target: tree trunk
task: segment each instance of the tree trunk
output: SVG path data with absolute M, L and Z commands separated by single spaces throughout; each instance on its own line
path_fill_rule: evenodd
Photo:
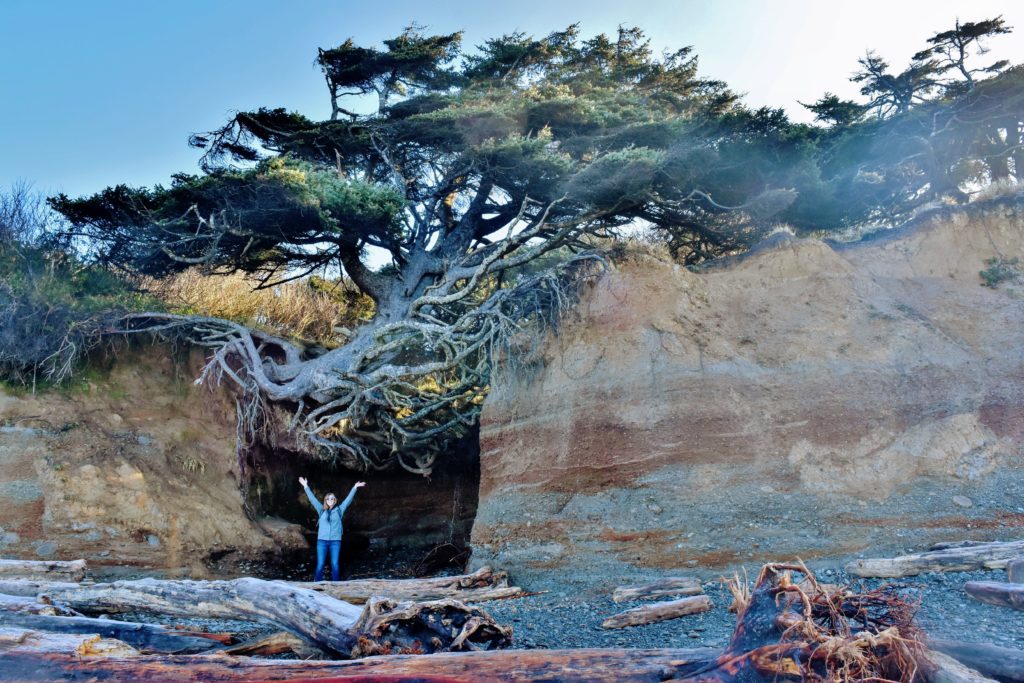
M 980 672 L 966 666 L 954 658 L 939 652 L 929 652 L 926 657 L 934 669 L 928 675 L 928 683 L 997 683 L 993 679 L 986 677 Z
M 469 603 L 517 597 L 525 593 L 520 587 L 509 586 L 506 572 L 496 572 L 489 567 L 485 567 L 473 573 L 447 577 L 433 577 L 421 579 L 367 579 L 331 582 L 282 582 L 295 587 L 315 591 L 354 604 L 364 604 L 371 596 L 385 597 L 397 600 L 425 601 L 452 598 Z M 35 596 L 41 593 L 77 589 L 81 585 L 74 583 L 18 579 L 0 580 L 0 594 L 27 596 Z
M 972 581 L 965 584 L 964 589 L 970 596 L 982 602 L 994 605 L 1008 607 L 1017 610 L 1024 610 L 1024 585 L 1020 584 L 980 581 Z
M 521 588 L 509 586 L 506 572 L 496 572 L 489 567 L 484 567 L 470 574 L 446 577 L 435 577 L 420 579 L 370 579 L 329 582 L 296 582 L 291 585 L 323 593 L 337 599 L 356 604 L 366 603 L 369 598 L 374 596 L 403 601 L 407 600 L 418 601 L 452 598 L 465 602 L 475 602 L 521 596 L 525 593 Z
M 990 644 L 933 639 L 928 642 L 932 649 L 943 653 L 978 671 L 982 674 L 1005 682 L 1024 683 L 1024 650 L 995 646 Z
M 84 577 L 86 569 L 86 561 L 81 559 L 72 561 L 45 561 L 11 560 L 0 560 L 0 578 L 6 578 L 11 577 L 24 579 L 61 580 L 80 582 Z
M 1007 565 L 1007 581 L 1010 583 L 1024 583 L 1024 559 L 1019 558 L 1009 562 Z
M 614 629 L 659 622 L 688 615 L 709 611 L 712 606 L 710 599 L 704 595 L 699 595 L 672 601 L 660 602 L 628 610 L 605 619 L 602 623 L 602 627 L 606 629 Z
M 398 605 L 387 603 L 398 611 L 388 624 L 392 631 L 374 636 L 356 627 L 366 610 L 324 594 L 275 581 L 242 578 L 230 581 L 163 581 L 147 579 L 48 591 L 47 597 L 62 604 L 87 612 L 114 613 L 129 611 L 147 611 L 177 616 L 249 620 L 272 624 L 297 635 L 314 646 L 341 657 L 355 656 L 375 647 L 386 649 L 394 647 L 430 652 L 447 649 L 469 649 L 501 647 L 508 643 L 510 631 L 497 625 L 486 613 L 452 600 Z M 430 627 L 435 621 L 447 625 L 444 633 L 434 632 Z M 420 636 L 430 636 L 426 643 Z
M 636 586 L 617 587 L 613 590 L 612 600 L 617 603 L 621 602 L 663 597 L 700 595 L 703 591 L 702 583 L 697 579 L 678 577 L 671 577 L 647 584 Z
M 88 656 L 87 637 L 57 636 L 22 631 L 17 638 L 0 639 L 0 681 L 108 680 L 156 683 L 177 683 L 188 680 L 210 683 L 236 683 L 258 681 L 304 681 L 343 677 L 352 683 L 379 681 L 387 678 L 435 683 L 542 680 L 577 681 L 605 680 L 632 683 L 655 683 L 671 678 L 682 678 L 706 666 L 719 651 L 710 649 L 663 649 L 641 650 L 615 649 L 531 650 L 453 653 L 418 656 L 395 655 L 342 662 L 250 659 L 215 655 L 147 656 L 127 654 L 115 657 Z
M 0 616 L 0 620 L 4 625 L 52 633 L 98 635 L 106 639 L 117 639 L 143 652 L 173 654 L 188 654 L 204 652 L 220 647 L 219 643 L 214 640 L 180 634 L 156 625 L 83 617 L 7 612 Z
M 988 543 L 964 547 L 950 547 L 939 550 L 884 559 L 865 559 L 857 560 L 846 565 L 846 571 L 857 576 L 868 577 L 893 578 L 916 575 L 924 572 L 967 571 L 982 569 L 998 569 L 1006 567 L 1008 562 L 1024 554 L 1024 541 Z

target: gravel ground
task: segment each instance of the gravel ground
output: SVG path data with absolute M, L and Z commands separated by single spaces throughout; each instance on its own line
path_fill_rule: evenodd
M 607 616 L 651 601 L 613 603 L 609 595 L 583 596 L 554 591 L 520 599 L 491 602 L 482 605 L 500 623 L 513 626 L 515 648 L 630 647 L 635 648 L 725 646 L 732 634 L 736 616 L 726 610 L 732 599 L 720 581 L 708 581 L 703 585 L 714 606 L 711 611 L 654 624 L 607 631 L 599 625 Z M 895 585 L 908 600 L 921 603 L 916 620 L 928 635 L 937 638 L 988 643 L 1024 650 L 1024 612 L 985 604 L 968 597 L 962 588 L 966 581 L 979 580 L 1000 581 L 1006 578 L 1002 571 L 935 573 L 895 580 L 868 580 L 847 576 L 842 570 L 826 569 L 818 573 L 819 581 L 849 585 L 855 590 L 870 589 L 885 585 Z

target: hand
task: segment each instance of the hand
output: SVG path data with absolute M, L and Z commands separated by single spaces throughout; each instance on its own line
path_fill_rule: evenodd
M 363 481 L 359 481 L 354 484 L 353 488 L 359 488 L 363 487 L 367 484 Z
M 298 479 L 299 483 L 305 488 L 309 485 L 306 478 L 300 476 Z

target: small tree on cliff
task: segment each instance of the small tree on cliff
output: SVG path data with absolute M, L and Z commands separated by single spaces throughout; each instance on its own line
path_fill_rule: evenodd
M 177 175 L 169 188 L 137 189 L 119 185 L 82 200 L 60 196 L 51 200 L 102 264 L 156 276 L 199 265 L 213 272 L 247 271 L 265 287 L 336 267 L 376 303 L 374 318 L 355 330 L 340 330 L 339 346 L 316 356 L 299 345 L 230 321 L 143 314 L 124 319 L 115 329 L 160 332 L 186 330 L 191 339 L 214 350 L 204 378 L 229 377 L 247 396 L 239 416 L 243 429 L 257 429 L 269 403 L 285 407 L 308 443 L 356 468 L 384 467 L 396 461 L 411 471 L 428 473 L 445 436 L 458 435 L 476 420 L 499 346 L 513 351 L 528 339 L 530 326 L 554 319 L 580 279 L 594 272 L 593 241 L 630 224 L 672 228 L 676 245 L 692 262 L 741 248 L 795 197 L 792 192 L 772 191 L 766 162 L 743 164 L 764 131 L 785 119 L 744 111 L 723 83 L 697 77 L 697 59 L 688 47 L 656 57 L 637 28 L 582 40 L 575 26 L 539 39 L 516 33 L 488 41 L 469 55 L 462 52 L 460 34 L 430 36 L 413 27 L 378 48 L 346 43 L 318 54 L 333 112 L 324 122 L 278 108 L 239 113 L 218 131 L 193 137 L 192 144 L 205 150 L 203 175 Z M 371 253 L 385 254 L 386 266 L 370 267 Z M 372 97 L 372 112 L 357 112 Z

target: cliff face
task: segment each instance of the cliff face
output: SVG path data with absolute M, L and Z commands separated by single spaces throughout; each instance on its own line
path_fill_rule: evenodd
M 234 406 L 227 394 L 192 385 L 203 357 L 195 352 L 187 358 L 171 358 L 166 347 L 158 346 L 122 353 L 110 372 L 70 392 L 49 391 L 37 394 L 0 394 L 0 556 L 33 559 L 87 559 L 93 567 L 120 565 L 183 571 L 195 576 L 205 576 L 204 559 L 231 554 L 239 558 L 307 546 L 297 526 L 269 519 L 257 524 L 246 516 L 239 487 L 235 449 Z
M 788 240 L 700 274 L 642 255 L 620 264 L 583 296 L 578 317 L 547 343 L 542 362 L 533 374 L 498 384 L 487 400 L 481 426 L 481 495 L 472 537 L 475 564 L 494 563 L 524 578 L 558 568 L 616 578 L 653 568 L 720 567 L 746 561 L 855 554 L 866 548 L 901 549 L 935 538 L 1006 535 L 1024 524 L 1024 450 L 1024 294 L 1019 284 L 1005 284 L 995 290 L 980 286 L 985 258 L 1024 256 L 1024 208 L 998 205 L 982 210 L 936 216 L 898 234 L 839 248 L 816 240 Z

